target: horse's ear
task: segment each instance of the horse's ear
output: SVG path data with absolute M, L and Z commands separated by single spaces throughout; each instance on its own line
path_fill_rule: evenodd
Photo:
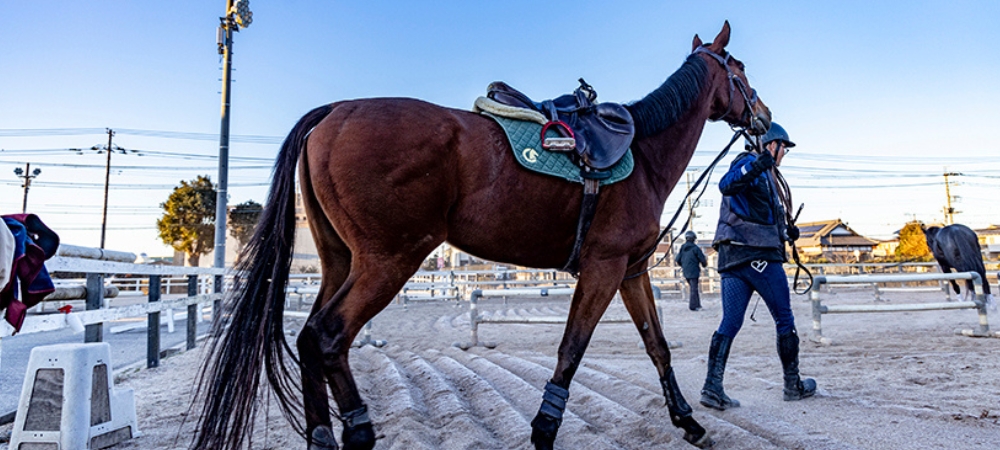
M 699 47 L 703 45 L 703 43 L 699 36 L 696 34 L 694 37 L 692 47 L 692 52 L 695 50 Z
M 731 29 L 728 20 L 726 20 L 721 31 L 716 37 L 712 43 L 710 47 L 717 53 L 721 54 L 727 46 L 729 42 L 730 38 L 730 33 Z

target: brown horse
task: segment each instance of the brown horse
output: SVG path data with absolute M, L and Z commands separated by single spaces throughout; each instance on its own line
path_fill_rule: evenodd
M 582 186 L 519 168 L 503 130 L 489 117 L 406 98 L 378 98 L 339 102 L 310 111 L 293 127 L 278 156 L 269 197 L 259 226 L 237 265 L 240 280 L 228 296 L 228 326 L 211 346 L 212 356 L 203 369 L 199 389 L 206 399 L 192 449 L 237 449 L 251 435 L 261 373 L 265 375 L 285 414 L 307 440 L 309 450 L 336 449 L 327 387 L 336 402 L 344 449 L 372 449 L 376 437 L 349 367 L 348 349 L 363 325 L 387 306 L 432 250 L 444 241 L 484 259 L 537 268 L 562 268 L 573 250 Z M 636 168 L 628 179 L 602 188 L 593 222 L 580 254 L 580 272 L 554 374 L 545 387 L 542 405 L 532 424 L 535 448 L 552 449 L 570 386 L 597 323 L 618 290 L 660 375 L 673 425 L 683 428 L 686 440 L 701 447 L 712 443 L 705 429 L 696 422 L 674 379 L 668 347 L 659 325 L 648 276 L 626 277 L 644 271 L 643 254 L 655 245 L 665 201 L 691 158 L 707 119 L 723 120 L 736 127 L 756 126 L 758 133 L 769 127 L 770 113 L 747 83 L 743 64 L 725 52 L 731 31 L 728 22 L 712 43 L 706 45 L 695 35 L 692 53 L 677 72 L 645 98 L 627 106 L 637 123 L 632 146 Z M 306 213 L 321 258 L 323 283 L 309 317 L 297 340 L 298 357 L 293 356 L 282 329 L 283 306 L 294 232 L 295 164 Z M 296 385 L 295 366 L 301 373 L 301 386 Z M 305 428 L 297 421 L 304 407 Z M 304 401 L 299 403 L 296 389 L 301 389 Z M 298 365 L 285 364 L 290 356 Z

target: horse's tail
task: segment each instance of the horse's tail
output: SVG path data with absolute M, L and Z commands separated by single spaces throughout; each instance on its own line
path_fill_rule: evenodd
M 258 398 L 262 368 L 283 412 L 299 433 L 304 433 L 295 413 L 302 407 L 296 392 L 301 392 L 300 383 L 286 363 L 286 356 L 295 360 L 283 333 L 285 291 L 290 269 L 295 229 L 295 177 L 297 164 L 309 132 L 331 112 L 332 104 L 313 109 L 300 119 L 288 135 L 278 154 L 269 195 L 253 236 L 241 252 L 234 270 L 235 281 L 232 289 L 226 294 L 225 319 L 216 322 L 205 363 L 202 367 L 195 398 L 203 398 L 204 402 L 191 448 L 196 450 L 239 449 L 253 430 L 254 417 L 261 402 Z
M 969 270 L 977 272 L 980 275 L 982 283 L 982 293 L 989 295 L 991 291 L 988 279 L 986 277 L 986 271 L 977 235 L 970 230 L 972 236 L 963 236 L 959 257 L 963 266 L 964 270 Z

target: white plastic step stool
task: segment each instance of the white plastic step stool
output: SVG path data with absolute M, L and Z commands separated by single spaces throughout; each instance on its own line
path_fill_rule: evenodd
M 114 389 L 111 376 L 110 346 L 106 343 L 64 344 L 35 347 L 31 352 L 21 394 L 9 449 L 14 450 L 53 450 L 102 449 L 138 436 L 134 397 L 131 389 Z

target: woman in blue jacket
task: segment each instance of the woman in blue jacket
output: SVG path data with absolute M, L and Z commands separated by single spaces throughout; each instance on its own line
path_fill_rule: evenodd
M 774 122 L 762 139 L 764 149 L 763 153 L 745 152 L 736 158 L 719 184 L 723 196 L 719 221 L 713 245 L 718 251 L 718 268 L 721 278 L 723 317 L 718 329 L 713 335 L 709 351 L 707 374 L 700 402 L 704 406 L 720 410 L 739 406 L 739 402 L 727 396 L 723 389 L 723 376 L 731 345 L 743 324 L 744 316 L 753 292 L 758 292 L 766 304 L 776 324 L 778 353 L 784 370 L 784 401 L 799 400 L 813 395 L 817 387 L 814 379 L 800 379 L 798 367 L 799 342 L 790 305 L 789 285 L 781 263 L 787 261 L 784 242 L 798 239 L 798 228 L 788 225 L 784 209 L 777 195 L 777 187 L 772 169 L 780 164 L 786 152 L 795 145 L 780 125 Z

